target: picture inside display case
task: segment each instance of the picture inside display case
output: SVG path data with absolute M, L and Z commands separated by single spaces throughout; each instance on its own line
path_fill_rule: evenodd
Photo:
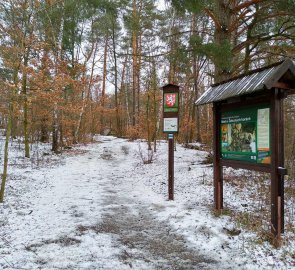
M 268 107 L 262 108 L 256 108 L 258 107 L 241 110 L 231 111 L 223 113 L 221 119 L 221 157 L 224 159 L 228 159 L 244 161 L 248 162 L 270 164 L 270 157 L 271 153 L 270 148 L 270 132 L 269 109 Z

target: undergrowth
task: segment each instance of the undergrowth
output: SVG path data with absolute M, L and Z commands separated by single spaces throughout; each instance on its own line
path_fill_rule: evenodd
M 254 243 L 261 244 L 268 242 L 277 247 L 280 245 L 271 232 L 271 216 L 270 183 L 269 174 L 247 171 L 243 170 L 236 171 L 232 169 L 224 169 L 224 191 L 228 188 L 234 189 L 232 197 L 227 198 L 224 192 L 224 209 L 218 212 L 214 212 L 215 216 L 228 215 L 235 225 L 236 229 L 246 230 L 255 232 L 257 236 Z M 295 186 L 294 184 L 295 180 L 289 178 L 285 183 L 285 219 L 284 234 L 282 234 L 282 244 L 287 246 L 290 241 L 295 241 Z M 239 200 L 234 200 L 236 196 Z

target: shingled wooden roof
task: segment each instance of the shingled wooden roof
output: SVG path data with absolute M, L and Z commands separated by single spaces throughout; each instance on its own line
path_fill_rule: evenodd
M 295 86 L 295 65 L 293 61 L 289 59 L 263 68 L 254 70 L 246 74 L 241 75 L 220 83 L 212 85 L 196 102 L 196 105 L 201 105 L 226 100 L 233 97 L 245 95 L 264 90 L 269 90 L 276 86 L 277 83 L 281 81 L 288 83 Z

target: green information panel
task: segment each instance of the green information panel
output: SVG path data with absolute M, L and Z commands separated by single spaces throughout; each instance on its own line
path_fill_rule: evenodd
M 179 101 L 179 97 L 178 93 L 164 93 L 164 112 L 178 112 Z
M 221 158 L 226 159 L 243 161 L 255 163 L 261 163 L 270 164 L 271 149 L 270 148 L 270 111 L 269 107 L 256 107 L 254 108 L 244 109 L 227 112 L 222 113 L 221 120 Z

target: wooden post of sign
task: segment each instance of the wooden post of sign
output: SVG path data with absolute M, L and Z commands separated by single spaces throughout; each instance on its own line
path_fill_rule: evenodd
M 279 154 L 280 152 L 279 159 L 279 166 L 280 164 L 279 173 L 279 184 L 278 191 L 280 198 L 280 228 L 279 232 L 284 233 L 284 181 L 284 176 L 287 175 L 287 171 L 284 167 L 285 159 L 285 154 L 284 156 L 285 151 L 284 140 L 284 105 L 283 107 L 284 102 L 283 100 L 285 97 L 282 90 L 281 89 L 280 102 L 280 109 L 279 118 L 280 116 L 279 123 L 280 126 L 279 131 Z
M 214 156 L 213 154 L 214 176 L 214 200 L 215 208 L 218 212 L 219 211 L 224 208 L 223 207 L 223 172 L 221 162 L 221 147 L 220 143 L 221 129 L 220 123 L 221 125 L 221 112 L 219 104 L 215 103 L 213 105 L 213 135 L 214 133 L 213 140 L 213 148 Z
M 278 115 L 279 111 L 279 101 L 277 97 L 278 95 L 278 89 L 272 89 L 273 91 L 271 98 L 271 117 L 272 121 L 271 134 L 271 187 L 271 227 L 272 233 L 276 236 L 278 236 L 278 187 L 279 177 L 277 169 L 278 167 L 278 147 L 279 124 L 279 119 Z
M 271 97 L 271 117 L 272 121 L 271 134 L 271 147 L 272 151 L 271 156 L 271 228 L 273 233 L 277 240 L 280 240 L 280 235 L 284 229 L 284 188 L 283 177 L 285 169 L 284 168 L 284 141 L 282 140 L 284 132 L 284 128 L 282 108 L 282 101 L 280 97 L 280 89 L 274 88 Z
M 174 138 L 173 134 L 168 134 L 168 148 L 169 146 L 168 153 L 168 199 L 170 200 L 174 200 Z

